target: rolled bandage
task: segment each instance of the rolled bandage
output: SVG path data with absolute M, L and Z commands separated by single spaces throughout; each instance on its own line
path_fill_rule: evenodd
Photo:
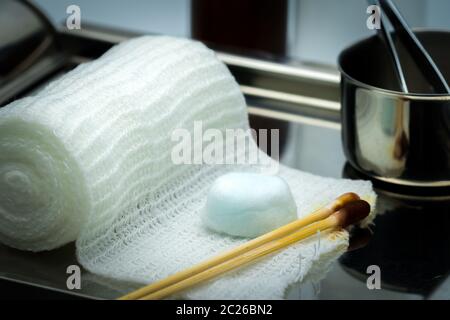
M 165 205 L 175 187 L 168 187 L 189 180 L 190 166 L 175 165 L 171 158 L 172 132 L 177 129 L 192 130 L 193 120 L 201 121 L 205 127 L 217 128 L 247 125 L 246 110 L 239 88 L 227 69 L 215 56 L 213 52 L 200 43 L 184 39 L 148 36 L 127 41 L 113 48 L 97 60 L 81 65 L 47 86 L 35 95 L 19 100 L 0 109 L 0 242 L 15 248 L 34 251 L 52 250 L 77 239 L 77 256 L 86 268 L 96 269 L 102 260 L 100 256 L 108 249 L 114 252 L 131 238 L 135 241 L 141 233 L 133 224 L 143 227 L 153 222 L 154 216 L 162 212 L 170 216 L 172 210 Z
M 97 60 L 80 65 L 48 85 L 32 97 L 21 99 L 0 109 L 0 242 L 19 249 L 38 251 L 56 248 L 76 239 L 76 255 L 79 263 L 88 271 L 110 278 L 145 284 L 168 276 L 245 241 L 203 227 L 200 216 L 214 181 L 230 172 L 264 172 L 269 157 L 259 150 L 255 141 L 224 150 L 224 159 L 234 159 L 243 154 L 250 160 L 256 155 L 261 156 L 261 163 L 207 164 L 181 164 L 173 160 L 173 150 L 177 145 L 172 134 L 182 128 L 191 138 L 196 136 L 195 123 L 200 120 L 204 129 L 217 129 L 221 132 L 249 129 L 247 108 L 240 88 L 225 65 L 204 45 L 190 40 L 159 36 L 145 36 L 126 41 L 114 47 Z M 374 195 L 370 183 L 323 178 L 281 166 L 277 175 L 282 178 L 261 176 L 255 181 L 251 178 L 239 178 L 240 186 L 227 190 L 222 206 L 219 201 L 209 203 L 216 229 L 238 235 L 253 236 L 296 218 L 293 198 L 300 218 L 321 204 L 330 201 L 345 192 Z M 346 232 L 333 240 L 322 239 L 320 248 L 316 253 L 313 240 L 292 246 L 275 257 L 258 262 L 259 267 L 242 270 L 215 280 L 213 284 L 184 292 L 183 297 L 198 299 L 276 299 L 282 297 L 288 285 L 305 278 L 316 265 L 325 266 L 347 246 Z M 192 155 L 202 148 L 193 142 Z M 297 266 L 299 254 L 303 257 L 301 269 Z M 238 204 L 250 205 L 236 210 Z
M 55 137 L 54 133 L 40 124 L 9 120 L 0 123 L 0 241 L 14 248 L 34 251 L 49 250 L 60 246 L 68 242 L 75 240 L 86 218 L 88 202 L 83 177 L 78 166 L 59 139 Z

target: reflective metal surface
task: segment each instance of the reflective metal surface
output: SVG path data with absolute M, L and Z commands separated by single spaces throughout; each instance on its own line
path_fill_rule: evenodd
M 375 184 L 375 190 L 378 196 L 376 208 L 377 216 L 372 227 L 373 234 L 368 244 L 358 250 L 346 253 L 340 259 L 342 266 L 351 274 L 357 278 L 367 279 L 367 265 L 377 265 L 382 271 L 382 287 L 393 290 L 413 294 L 417 294 L 426 298 L 431 298 L 441 283 L 445 283 L 445 279 L 450 275 L 450 234 L 447 229 L 450 225 L 450 197 L 429 196 L 425 197 L 411 195 L 400 193 L 398 188 L 385 189 L 382 185 Z M 365 178 L 348 164 L 343 169 L 343 176 L 352 179 Z M 450 300 L 450 295 L 445 298 Z
M 256 112 L 265 114 L 269 112 L 271 116 L 280 120 L 290 120 L 301 123 L 313 119 L 334 127 L 340 126 L 339 82 L 340 78 L 337 68 L 319 65 L 310 65 L 293 61 L 280 62 L 268 60 L 262 60 L 256 57 L 239 55 L 232 53 L 216 51 L 217 57 L 226 64 L 240 85 L 249 105 L 256 107 L 259 110 L 251 109 L 250 113 Z M 115 44 L 141 34 L 91 25 L 86 22 L 81 30 L 68 30 L 62 27 L 59 31 L 59 39 L 64 50 L 70 53 L 72 59 L 78 62 L 96 58 Z
M 53 28 L 48 22 L 45 17 L 38 13 L 35 8 L 26 2 L 14 0 L 2 0 L 0 3 L 0 19 L 1 23 L 0 34 L 0 83 L 8 81 L 12 78 L 23 72 L 34 64 L 56 46 Z
M 351 164 L 359 170 L 371 176 L 387 182 L 404 185 L 423 187 L 450 187 L 450 96 L 446 95 L 412 94 L 406 95 L 396 92 L 397 84 L 386 50 L 375 36 L 355 44 L 344 51 L 338 59 L 342 73 L 341 88 L 343 139 L 344 151 Z M 417 32 L 419 38 L 430 53 L 446 78 L 450 80 L 450 65 L 448 57 L 450 50 L 450 32 Z M 405 74 L 409 77 L 410 89 L 416 92 L 424 92 L 428 84 L 422 80 L 412 61 L 408 61 L 405 54 Z
M 33 87 L 33 85 L 47 78 L 63 68 L 67 63 L 67 58 L 59 44 L 57 32 L 45 16 L 35 7 L 30 2 L 23 0 L 0 0 L 0 106 L 10 102 Z

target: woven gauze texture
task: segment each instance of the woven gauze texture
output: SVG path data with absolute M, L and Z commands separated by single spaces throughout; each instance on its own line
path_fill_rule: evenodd
M 76 239 L 77 259 L 89 271 L 108 277 L 146 284 L 171 274 L 248 240 L 230 237 L 206 229 L 201 225 L 200 215 L 209 187 L 216 178 L 229 171 L 263 171 L 260 164 L 223 165 L 203 164 L 175 164 L 171 156 L 174 143 L 171 133 L 178 127 L 193 131 L 195 121 L 201 121 L 203 129 L 248 129 L 248 118 L 245 102 L 238 85 L 224 64 L 215 57 L 215 53 L 196 41 L 161 36 L 145 36 L 126 41 L 114 47 L 95 61 L 83 64 L 50 84 L 35 95 L 16 101 L 0 110 L 0 241 L 15 248 L 34 251 L 52 250 Z M 323 270 L 346 249 L 348 242 L 347 231 L 320 234 L 249 266 L 232 272 L 183 293 L 186 298 L 246 299 L 282 298 L 288 285 L 302 279 L 316 268 Z M 373 204 L 375 195 L 369 182 L 323 178 L 281 166 L 278 173 L 289 185 L 296 202 L 299 216 L 303 216 L 345 192 L 353 191 L 365 197 Z M 241 153 L 256 153 L 270 161 L 253 143 Z

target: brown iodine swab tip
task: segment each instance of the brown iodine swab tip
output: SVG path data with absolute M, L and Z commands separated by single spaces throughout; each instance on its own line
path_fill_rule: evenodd
M 333 215 L 338 221 L 339 226 L 343 228 L 356 223 L 362 220 L 368 216 L 370 212 L 371 208 L 369 203 L 363 200 L 357 200 L 352 202 L 348 203 L 341 209 L 334 214 Z
M 340 196 L 332 203 L 330 208 L 332 211 L 336 211 L 342 208 L 345 204 L 359 200 L 360 198 L 357 194 L 352 192 L 348 192 Z

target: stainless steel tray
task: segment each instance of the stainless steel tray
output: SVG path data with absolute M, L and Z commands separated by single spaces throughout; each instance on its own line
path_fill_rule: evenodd
M 326 176 L 341 177 L 359 177 L 346 163 L 341 146 L 340 129 L 339 75 L 334 68 L 285 61 L 277 62 L 219 52 L 218 56 L 226 63 L 239 83 L 247 101 L 252 126 L 281 129 L 281 162 L 305 171 Z M 443 284 L 450 266 L 450 237 L 435 239 L 440 242 L 438 249 L 432 252 L 437 257 L 432 265 L 426 263 L 429 256 L 419 254 L 410 256 L 411 248 L 399 248 L 396 256 L 380 236 L 364 248 L 344 255 L 320 283 L 307 283 L 291 286 L 286 297 L 292 299 L 418 299 L 438 297 L 447 291 L 449 284 Z M 11 288 L 7 291 L 15 297 L 43 297 L 109 299 L 115 298 L 134 288 L 133 284 L 103 278 L 82 270 L 82 286 L 80 290 L 68 290 L 66 283 L 68 275 L 65 271 L 69 265 L 77 264 L 74 243 L 49 252 L 37 253 L 23 252 L 0 245 L 0 286 Z M 0 87 L 0 106 L 19 97 L 33 93 L 48 82 L 82 62 L 97 58 L 114 44 L 136 35 L 113 30 L 83 25 L 83 29 L 74 31 L 60 30 L 56 36 L 63 52 L 51 54 L 12 81 Z M 437 220 L 441 225 L 450 224 L 448 217 L 450 212 L 447 200 L 430 196 L 418 199 L 398 193 L 394 190 L 382 191 L 380 213 L 387 212 L 392 216 L 410 214 L 418 216 L 418 222 L 425 211 L 438 207 L 443 215 Z M 389 277 L 383 282 L 381 290 L 369 290 L 366 285 L 367 275 L 364 267 L 376 262 L 387 269 Z M 396 221 L 385 222 L 386 218 L 378 218 L 375 235 L 381 235 Z M 411 276 L 410 269 L 416 270 L 417 263 L 419 275 Z M 424 240 L 423 246 L 433 246 L 433 241 Z M 388 254 L 387 258 L 381 253 L 383 249 Z M 397 268 L 389 269 L 395 261 Z M 409 255 L 404 257 L 405 250 Z M 398 265 L 404 266 L 397 270 Z

